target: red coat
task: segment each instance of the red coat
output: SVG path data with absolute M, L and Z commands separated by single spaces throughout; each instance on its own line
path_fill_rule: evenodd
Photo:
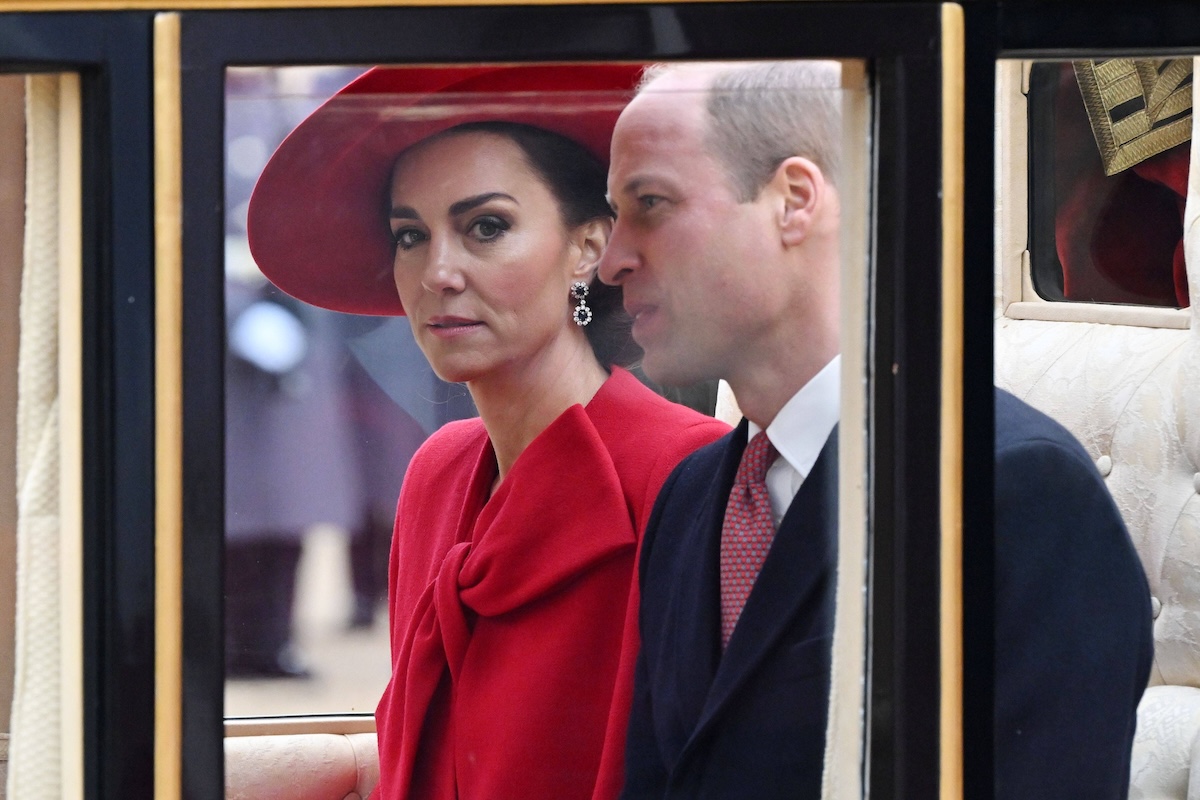
M 449 424 L 440 429 L 413 458 L 402 489 L 389 568 L 393 675 L 376 711 L 381 773 L 378 796 L 387 800 L 556 800 L 616 798 L 622 783 L 624 742 L 637 648 L 635 567 L 641 536 L 660 486 L 682 457 L 727 432 L 725 424 L 659 398 L 625 371 L 617 369 L 588 405 L 569 408 L 527 447 L 490 500 L 487 496 L 497 470 L 490 442 L 479 419 Z

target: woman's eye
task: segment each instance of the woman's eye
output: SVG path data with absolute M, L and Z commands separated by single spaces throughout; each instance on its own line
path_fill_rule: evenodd
M 495 217 L 483 217 L 474 221 L 471 225 L 469 231 L 472 236 L 481 241 L 490 241 L 500 237 L 510 226 L 508 222 L 502 219 Z
M 394 236 L 396 244 L 400 249 L 407 250 L 413 248 L 422 241 L 424 237 L 420 230 L 413 228 L 402 228 L 395 232 Z

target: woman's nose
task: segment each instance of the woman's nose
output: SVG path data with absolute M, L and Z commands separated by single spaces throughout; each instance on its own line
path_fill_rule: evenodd
M 428 291 L 434 293 L 455 293 L 463 291 L 465 287 L 465 275 L 463 271 L 463 254 L 450 237 L 435 237 L 430 239 L 429 257 L 422 279 L 422 285 Z

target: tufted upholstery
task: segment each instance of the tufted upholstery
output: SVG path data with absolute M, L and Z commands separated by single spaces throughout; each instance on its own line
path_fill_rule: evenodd
M 229 737 L 225 739 L 226 800 L 363 800 L 378 783 L 378 764 L 375 733 L 346 734 L 305 734 Z
M 1141 702 L 1133 757 L 1131 798 L 1150 800 L 1200 800 L 1200 317 L 1200 148 L 1193 148 L 1190 184 L 1184 222 L 1185 250 L 1191 291 L 1190 328 L 1182 329 L 1142 327 L 1138 325 L 1013 319 L 1004 310 L 1011 297 L 1002 298 L 996 325 L 996 383 L 1057 419 L 1074 433 L 1093 457 L 1127 523 L 1149 580 L 1154 613 L 1155 659 L 1149 689 Z
M 1200 689 L 1189 686 L 1152 686 L 1147 691 L 1139 708 L 1137 737 L 1134 743 L 1131 800 L 1173 800 L 1177 798 L 1200 799 L 1200 725 Z

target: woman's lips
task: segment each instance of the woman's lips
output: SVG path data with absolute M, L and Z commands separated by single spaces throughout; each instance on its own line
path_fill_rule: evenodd
M 437 316 L 429 319 L 426 326 L 432 334 L 440 338 L 452 338 L 470 333 L 483 327 L 483 323 L 477 320 L 450 316 Z

